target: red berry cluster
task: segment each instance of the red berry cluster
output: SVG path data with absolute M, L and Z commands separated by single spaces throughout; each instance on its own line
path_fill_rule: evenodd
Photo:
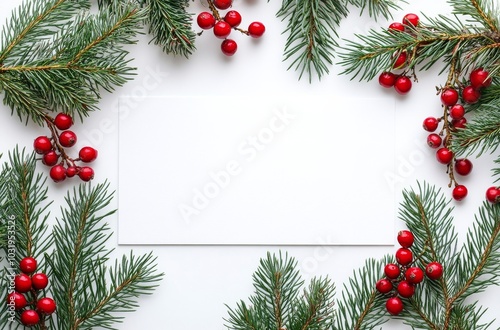
M 70 115 L 63 113 L 58 113 L 54 119 L 47 115 L 45 119 L 51 132 L 51 137 L 45 136 L 40 136 L 35 139 L 33 144 L 35 152 L 42 155 L 42 163 L 50 167 L 50 177 L 56 182 L 64 181 L 68 177 L 78 176 L 81 180 L 87 182 L 94 178 L 94 170 L 88 166 L 79 166 L 75 163 L 78 161 L 85 163 L 93 162 L 97 157 L 98 153 L 96 149 L 86 146 L 80 149 L 79 153 L 79 157 L 75 159 L 70 157 L 66 152 L 66 148 L 71 148 L 77 143 L 77 136 L 73 131 L 69 130 L 73 124 L 73 120 Z
M 394 88 L 397 93 L 403 95 L 408 93 L 412 87 L 412 82 L 407 70 L 403 70 L 403 72 L 396 74 L 389 71 L 381 73 L 379 77 L 379 84 L 386 88 Z M 403 18 L 402 23 L 394 22 L 390 24 L 388 30 L 392 33 L 412 33 L 414 28 L 419 25 L 419 18 L 416 14 L 408 13 Z M 393 69 L 397 70 L 406 68 L 408 61 L 408 52 L 405 50 L 394 55 L 393 64 Z
M 477 68 L 470 73 L 468 81 L 464 84 L 457 84 L 456 88 L 450 85 L 439 90 L 440 94 L 441 102 L 444 108 L 444 114 L 441 118 L 431 117 L 424 119 L 423 124 L 423 129 L 431 133 L 427 137 L 427 144 L 432 148 L 436 149 L 436 158 L 438 162 L 447 165 L 450 178 L 450 186 L 454 184 L 452 195 L 455 200 L 459 201 L 465 198 L 468 193 L 467 187 L 458 183 L 454 175 L 466 176 L 471 173 L 473 166 L 472 162 L 468 159 L 464 158 L 456 158 L 454 154 L 449 148 L 451 143 L 452 133 L 459 129 L 466 129 L 466 125 L 467 121 L 465 117 L 466 109 L 467 105 L 476 103 L 480 98 L 482 89 L 488 87 L 491 83 L 491 79 L 488 72 L 482 68 Z M 443 129 L 438 133 L 434 133 L 439 127 L 439 123 L 443 123 Z
M 397 240 L 401 246 L 395 253 L 396 263 L 390 263 L 384 266 L 384 271 L 385 277 L 376 282 L 376 290 L 381 293 L 389 296 L 386 302 L 386 309 L 392 315 L 397 315 L 401 313 L 404 307 L 402 298 L 409 298 L 413 296 L 415 292 L 416 285 L 420 283 L 424 280 L 424 273 L 430 280 L 437 280 L 443 275 L 443 266 L 438 262 L 431 262 L 427 264 L 424 271 L 419 267 L 412 265 L 414 261 L 413 253 L 410 249 L 414 242 L 414 236 L 412 232 L 407 230 L 403 230 L 398 233 Z
M 32 257 L 26 257 L 20 261 L 19 265 L 21 273 L 16 275 L 14 279 L 14 290 L 7 295 L 7 305 L 20 313 L 20 320 L 22 324 L 28 327 L 43 324 L 45 316 L 52 314 L 56 309 L 56 303 L 52 298 L 46 297 L 38 297 L 39 293 L 47 287 L 49 281 L 47 275 L 43 273 L 35 273 L 37 266 L 37 261 Z M 30 296 L 28 299 L 26 295 Z
M 259 38 L 265 33 L 265 26 L 260 22 L 251 22 L 247 30 L 240 29 L 239 26 L 243 18 L 237 10 L 228 10 L 223 17 L 219 12 L 219 10 L 226 10 L 232 6 L 232 0 L 207 0 L 210 8 L 212 12 L 201 12 L 197 18 L 197 23 L 199 27 L 205 30 L 212 29 L 215 36 L 220 39 L 224 39 L 221 44 L 221 52 L 227 56 L 231 56 L 235 54 L 238 46 L 235 40 L 227 38 L 233 29 L 254 38 Z

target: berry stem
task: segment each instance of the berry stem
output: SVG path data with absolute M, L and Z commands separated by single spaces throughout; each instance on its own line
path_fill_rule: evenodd
M 44 118 L 51 133 L 51 138 L 57 150 L 60 154 L 62 159 L 60 164 L 64 164 L 65 161 L 68 166 L 75 166 L 74 160 L 75 162 L 75 160 L 68 156 L 69 155 L 65 152 L 65 148 L 59 143 L 57 130 L 54 123 L 54 119 L 48 115 L 46 113 L 44 117 Z
M 213 3 L 213 1 L 211 0 L 207 0 L 209 7 L 217 21 L 221 21 L 222 19 L 219 12 Z

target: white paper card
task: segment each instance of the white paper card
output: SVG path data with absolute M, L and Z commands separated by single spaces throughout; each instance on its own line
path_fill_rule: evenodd
M 370 245 L 393 244 L 395 210 L 394 193 L 386 180 L 387 173 L 394 173 L 394 115 L 394 102 L 386 99 L 342 99 L 330 96 L 275 96 L 261 97 L 202 96 L 198 97 L 148 97 L 138 100 L 139 105 L 129 110 L 127 98 L 120 98 L 119 145 L 119 244 L 157 244 L 314 245 Z M 379 115 L 377 109 L 384 109 L 384 116 Z

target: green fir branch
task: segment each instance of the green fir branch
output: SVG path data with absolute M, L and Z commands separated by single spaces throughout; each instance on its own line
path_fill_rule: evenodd
M 368 13 L 370 17 L 373 17 L 376 21 L 378 17 L 383 17 L 384 19 L 388 19 L 392 18 L 391 10 L 397 10 L 401 9 L 399 5 L 393 0 L 348 0 L 348 4 L 349 3 L 359 8 L 360 8 L 360 15 L 362 15 L 365 10 L 368 9 Z
M 334 48 L 338 45 L 335 39 L 337 35 L 336 30 L 340 23 L 341 19 L 347 16 L 347 10 L 344 3 L 337 0 L 329 0 L 325 1 L 315 0 L 302 0 L 296 1 L 288 0 L 284 0 L 280 9 L 276 15 L 283 20 L 288 20 L 287 27 L 284 33 L 288 34 L 284 52 L 284 60 L 291 62 L 288 69 L 294 68 L 299 74 L 299 80 L 305 72 L 311 82 L 313 73 L 316 73 L 319 79 L 325 74 L 329 73 L 329 66 L 333 63 L 332 59 L 334 55 Z
M 175 55 L 180 54 L 188 58 L 195 50 L 195 43 L 196 33 L 191 29 L 192 15 L 185 10 L 188 8 L 189 0 L 146 0 L 148 11 L 147 23 L 149 24 L 149 33 L 153 35 L 152 42 L 156 45 L 161 45 L 165 53 Z
M 469 16 L 472 22 L 477 22 L 483 25 L 484 28 L 495 32 L 499 32 L 499 28 L 500 24 L 499 15 L 498 3 L 494 0 L 470 0 L 466 1 L 462 0 L 448 0 L 453 9 L 453 14 Z

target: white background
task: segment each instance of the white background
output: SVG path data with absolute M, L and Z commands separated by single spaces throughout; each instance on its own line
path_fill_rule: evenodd
M 138 75 L 128 84 L 111 95 L 105 94 L 100 105 L 102 111 L 93 114 L 84 124 L 74 125 L 80 139 L 78 146 L 90 143 L 99 150 L 99 159 L 95 164 L 96 182 L 110 181 L 113 188 L 117 189 L 117 131 L 116 113 L 119 96 L 138 97 L 142 96 L 203 95 L 229 96 L 243 92 L 257 97 L 270 91 L 278 93 L 304 93 L 350 97 L 388 98 L 396 102 L 395 128 L 378 125 L 370 131 L 359 131 L 355 122 L 364 120 L 364 113 L 377 112 L 382 118 L 388 114 L 382 109 L 374 107 L 355 110 L 348 108 L 336 110 L 351 113 L 351 121 L 332 123 L 332 129 L 337 125 L 350 126 L 352 134 L 339 143 L 347 143 L 359 149 L 359 157 L 345 161 L 365 163 L 365 171 L 349 184 L 359 187 L 359 194 L 343 198 L 356 201 L 361 209 L 364 200 L 377 192 L 380 187 L 364 185 L 373 174 L 370 166 L 377 160 L 365 158 L 361 142 L 384 130 L 395 130 L 394 137 L 379 148 L 396 148 L 395 174 L 398 179 L 393 188 L 399 202 L 401 190 L 416 186 L 416 180 L 425 180 L 440 187 L 448 194 L 452 192 L 446 187 L 448 180 L 444 167 L 435 161 L 433 151 L 425 146 L 426 133 L 421 128 L 422 120 L 428 116 L 438 116 L 441 110 L 439 99 L 435 94 L 435 86 L 444 83 L 445 76 L 437 76 L 438 68 L 419 74 L 419 81 L 408 96 L 402 97 L 389 90 L 383 90 L 376 81 L 359 83 L 345 76 L 337 76 L 342 69 L 337 66 L 331 67 L 331 74 L 319 82 L 297 81 L 297 73 L 286 70 L 288 64 L 281 61 L 285 37 L 281 35 L 285 25 L 274 17 L 281 1 L 250 1 L 236 0 L 233 7 L 242 13 L 245 24 L 256 19 L 266 23 L 266 36 L 259 41 L 237 36 L 239 51 L 233 58 L 226 58 L 220 53 L 218 40 L 206 32 L 197 40 L 197 51 L 190 60 L 164 55 L 159 48 L 148 44 L 149 36 L 141 36 L 139 45 L 130 47 Z M 153 250 L 158 257 L 158 269 L 165 273 L 165 279 L 151 297 L 141 298 L 141 308 L 135 313 L 129 314 L 119 329 L 165 329 L 184 330 L 205 329 L 209 330 L 224 329 L 223 318 L 227 316 L 225 304 L 232 306 L 241 299 L 245 300 L 252 292 L 251 276 L 266 253 L 284 250 L 296 258 L 305 281 L 314 276 L 328 275 L 336 282 L 338 297 L 343 284 L 354 270 L 362 266 L 366 258 L 377 257 L 396 251 L 396 246 L 326 246 L 330 233 L 317 236 L 317 246 L 118 246 L 116 234 L 110 242 L 110 248 L 116 248 L 114 255 L 118 257 L 132 249 L 138 254 Z M 469 189 L 469 196 L 462 203 L 455 203 L 455 223 L 462 238 L 473 219 L 474 212 L 484 197 L 484 191 L 492 182 L 489 170 L 492 166 L 491 157 L 483 157 L 475 162 L 473 174 L 462 181 Z M 4 106 L 0 114 L 2 138 L 0 144 L 0 150 L 5 151 L 12 149 L 16 143 L 30 148 L 34 137 L 46 133 L 43 129 L 30 125 L 26 126 L 10 115 L 10 109 Z M 352 15 L 343 21 L 338 35 L 350 39 L 354 33 L 366 33 L 371 27 L 387 26 L 390 22 L 383 21 L 375 22 L 366 16 L 358 17 L 358 9 L 350 8 Z M 393 16 L 399 21 L 405 13 L 425 11 L 427 15 L 448 14 L 449 9 L 444 0 L 414 2 Z M 130 174 L 138 179 L 154 177 L 163 167 L 155 162 L 155 154 L 144 154 L 141 150 L 131 149 L 130 157 L 144 159 L 143 165 Z M 499 302 L 494 299 L 500 292 L 498 288 L 491 288 L 485 293 L 477 296 L 481 305 L 491 308 L 484 316 L 485 323 L 498 316 Z M 56 207 L 72 183 L 50 185 L 50 195 L 56 199 Z M 155 143 L 162 152 L 162 131 L 136 137 L 147 143 Z M 3 21 L 9 16 L 10 10 L 19 4 L 19 0 L 4 0 L 0 5 L 0 15 Z M 197 1 L 192 3 L 192 13 L 198 13 L 204 7 Z M 108 218 L 112 229 L 117 230 L 119 217 Z M 390 322 L 383 329 L 401 329 L 399 322 Z M 398 219 L 394 219 L 394 238 L 402 225 Z M 143 118 L 152 122 L 156 118 Z M 52 213 L 57 216 L 57 206 Z M 333 146 L 340 141 L 331 141 Z

